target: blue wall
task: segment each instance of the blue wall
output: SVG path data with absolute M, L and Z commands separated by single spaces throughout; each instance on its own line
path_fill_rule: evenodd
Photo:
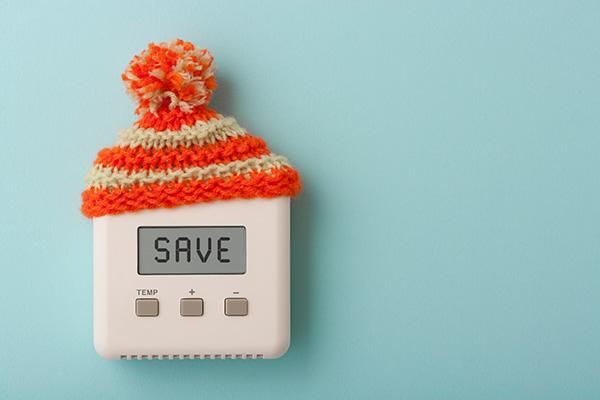
M 313 398 L 510 399 L 596 398 L 600 397 L 600 188 L 598 179 L 600 135 L 600 3 L 591 1 L 316 2 L 229 2 L 171 1 L 23 2 L 0 0 L 0 257 L 0 399 L 103 398 L 309 399 Z M 98 149 L 113 144 L 118 130 L 133 123 L 133 102 L 126 96 L 119 76 L 130 58 L 150 41 L 159 41 L 181 37 L 211 49 L 216 58 L 220 87 L 212 105 L 266 139 L 273 149 L 288 156 L 304 175 L 305 191 L 293 204 L 293 343 L 288 355 L 277 361 L 108 362 L 95 355 L 92 345 L 91 223 L 78 213 L 83 179 Z

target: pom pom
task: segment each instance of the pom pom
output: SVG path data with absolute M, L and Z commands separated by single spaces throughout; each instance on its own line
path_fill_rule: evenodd
M 138 104 L 136 113 L 144 115 L 147 111 L 154 113 L 161 109 L 167 109 L 171 110 L 178 108 L 185 113 L 191 113 L 195 107 L 207 104 L 210 100 L 213 90 L 217 87 L 214 73 L 213 58 L 208 50 L 196 48 L 192 43 L 179 39 L 158 44 L 151 43 L 148 48 L 132 59 L 122 77 L 128 92 Z

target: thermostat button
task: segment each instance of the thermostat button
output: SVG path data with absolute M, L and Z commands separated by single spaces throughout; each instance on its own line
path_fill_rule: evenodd
M 159 304 L 158 299 L 148 298 L 138 298 L 135 303 L 136 307 L 136 315 L 139 317 L 154 317 L 158 316 L 159 312 Z
M 225 315 L 230 316 L 244 316 L 248 315 L 248 300 L 245 298 L 225 298 Z
M 199 298 L 182 298 L 180 301 L 180 316 L 203 316 L 203 299 Z

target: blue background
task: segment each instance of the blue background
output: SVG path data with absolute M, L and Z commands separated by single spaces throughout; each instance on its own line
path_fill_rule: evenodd
M 226 2 L 172 1 L 23 2 L 0 0 L 0 255 L 0 399 L 103 398 L 309 399 L 313 398 L 510 399 L 598 398 L 600 394 L 600 188 L 598 179 L 600 134 L 600 3 L 572 1 L 334 2 Z M 265 138 L 273 150 L 286 155 L 303 174 L 306 190 L 293 204 L 293 334 L 290 352 L 278 361 L 181 361 L 109 362 L 97 356 L 92 348 L 92 224 L 78 213 L 84 177 L 98 149 L 113 144 L 118 131 L 134 122 L 133 103 L 125 94 L 120 75 L 130 58 L 151 42 L 181 37 L 213 50 L 221 86 L 212 103 L 221 113 L 234 115 L 242 125 Z

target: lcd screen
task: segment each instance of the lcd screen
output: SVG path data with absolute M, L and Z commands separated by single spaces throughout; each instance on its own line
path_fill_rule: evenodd
M 162 227 L 138 227 L 138 274 L 143 275 L 209 274 L 244 274 L 246 270 L 246 237 L 245 226 L 204 226 L 190 227 L 164 226 Z

